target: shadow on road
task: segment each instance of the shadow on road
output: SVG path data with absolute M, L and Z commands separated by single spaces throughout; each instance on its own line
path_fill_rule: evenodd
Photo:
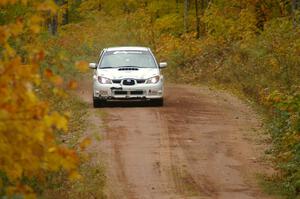
M 120 107 L 129 108 L 146 107 L 152 108 L 155 107 L 161 107 L 163 106 L 159 106 L 151 102 L 147 101 L 108 101 L 110 102 L 105 102 L 101 104 L 102 105 L 96 108 L 104 108 L 108 107 L 113 108 L 122 108 Z

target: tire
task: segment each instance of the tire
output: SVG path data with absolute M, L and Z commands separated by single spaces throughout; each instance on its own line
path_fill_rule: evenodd
M 152 104 L 155 106 L 162 107 L 164 104 L 164 99 L 162 98 L 158 98 L 160 99 L 154 99 L 152 100 Z
M 93 97 L 93 106 L 94 108 L 98 108 L 101 107 L 102 103 L 103 105 L 103 100 L 101 100 L 98 98 Z

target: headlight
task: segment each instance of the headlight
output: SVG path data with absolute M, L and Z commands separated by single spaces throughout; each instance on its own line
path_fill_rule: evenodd
M 158 75 L 153 77 L 152 77 L 146 80 L 146 84 L 155 84 L 159 82 L 160 78 L 160 76 Z
M 101 84 L 112 84 L 112 83 L 111 79 L 106 78 L 104 77 L 98 76 L 98 82 Z

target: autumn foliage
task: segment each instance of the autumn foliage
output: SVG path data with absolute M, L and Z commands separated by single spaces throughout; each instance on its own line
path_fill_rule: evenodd
M 71 178 L 75 178 L 79 176 L 77 172 L 77 167 L 79 160 L 75 152 L 62 145 L 59 145 L 55 133 L 62 132 L 67 132 L 68 126 L 68 116 L 52 110 L 48 102 L 41 99 L 43 85 L 47 82 L 52 85 L 51 88 L 58 90 L 57 86 L 61 84 L 62 80 L 49 69 L 41 69 L 41 62 L 44 60 L 46 52 L 37 39 L 38 35 L 41 30 L 44 19 L 45 13 L 54 13 L 56 9 L 55 4 L 51 1 L 17 1 L 9 0 L 5 1 L 1 0 L 0 5 L 1 22 L 0 27 L 0 117 L 0 196 L 6 195 L 12 197 L 20 194 L 28 198 L 35 198 L 34 191 L 28 182 L 32 180 L 43 181 L 49 172 L 55 172 L 62 169 L 68 172 Z
M 273 156 L 276 174 L 272 179 L 292 198 L 299 197 L 300 191 L 300 177 L 299 138 L 300 134 L 299 99 L 300 72 L 299 68 L 300 60 L 299 51 L 300 47 L 299 8 L 296 1 L 278 0 L 233 0 L 229 1 L 221 0 L 212 1 L 208 0 L 155 1 L 157 0 L 131 1 L 120 0 L 112 1 L 87 1 L 82 2 L 79 6 L 84 22 L 79 25 L 89 30 L 95 28 L 95 31 L 89 31 L 88 43 L 92 44 L 91 48 L 100 50 L 102 47 L 114 45 L 141 45 L 150 46 L 161 60 L 167 60 L 170 66 L 164 71 L 169 80 L 177 82 L 211 84 L 238 92 L 263 107 L 269 118 L 268 129 L 272 138 L 272 146 L 269 151 Z M 69 26 L 70 30 L 74 30 L 75 26 Z
M 64 169 L 73 177 L 78 177 L 76 166 L 79 160 L 75 153 L 63 146 L 57 144 L 57 134 L 67 131 L 68 114 L 57 113 L 46 100 L 49 95 L 64 96 L 63 87 L 75 88 L 78 84 L 73 80 L 64 83 L 64 77 L 58 76 L 56 68 L 73 65 L 66 57 L 75 62 L 83 58 L 96 59 L 101 49 L 108 46 L 131 45 L 139 45 L 150 46 L 161 61 L 168 61 L 169 67 L 164 71 L 169 80 L 176 82 L 214 84 L 238 92 L 262 106 L 270 119 L 268 127 L 272 140 L 272 147 L 270 151 L 274 158 L 274 167 L 278 170 L 273 180 L 283 188 L 291 198 L 300 197 L 300 118 L 299 114 L 300 56 L 300 39 L 299 9 L 294 1 L 280 0 L 213 0 L 180 0 L 176 1 L 162 0 L 145 0 L 141 1 L 127 0 L 105 1 L 101 0 L 69 1 L 65 0 L 57 1 L 26 1 L 0 0 L 0 142 L 0 157 L 1 195 L 23 193 L 30 197 L 33 192 L 25 179 L 33 179 L 42 180 L 47 173 Z M 37 38 L 40 32 L 46 32 L 49 26 L 56 37 Z M 87 63 L 78 61 L 76 66 L 80 70 L 85 70 Z

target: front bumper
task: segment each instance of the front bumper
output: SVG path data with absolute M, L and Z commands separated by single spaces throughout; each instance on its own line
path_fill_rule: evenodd
M 156 99 L 163 98 L 163 82 L 161 81 L 155 84 L 144 84 L 146 83 L 127 86 L 119 84 L 101 84 L 97 81 L 94 81 L 94 97 L 104 100 L 124 100 L 129 99 L 127 100 L 134 99 Z

